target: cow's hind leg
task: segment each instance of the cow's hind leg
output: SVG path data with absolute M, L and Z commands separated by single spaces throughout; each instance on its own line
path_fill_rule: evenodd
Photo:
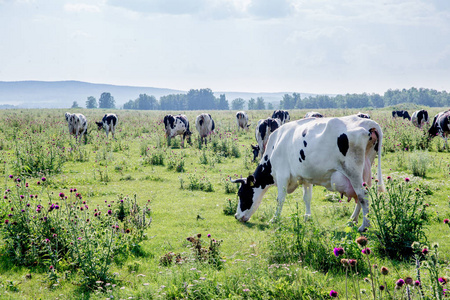
M 303 184 L 303 200 L 305 204 L 305 215 L 304 217 L 306 222 L 311 216 L 311 207 L 312 191 L 313 185 L 311 184 Z

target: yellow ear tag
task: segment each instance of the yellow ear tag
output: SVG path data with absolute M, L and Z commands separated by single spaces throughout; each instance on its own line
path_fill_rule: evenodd
M 254 182 L 252 181 L 249 182 L 250 187 L 253 187 L 254 186 Z

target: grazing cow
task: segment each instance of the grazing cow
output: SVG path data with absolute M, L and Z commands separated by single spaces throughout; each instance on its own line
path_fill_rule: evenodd
M 288 111 L 282 110 L 275 110 L 272 115 L 272 118 L 276 118 L 280 120 L 280 124 L 282 125 L 290 121 L 290 116 Z
M 412 120 L 413 125 L 421 129 L 424 124 L 429 122 L 428 112 L 425 110 L 420 110 L 414 112 L 411 117 L 411 122 Z
M 310 112 L 306 113 L 306 114 L 304 118 L 322 118 L 324 117 L 321 113 L 317 112 Z
M 446 110 L 448 111 L 441 112 L 436 115 L 428 132 L 431 137 L 434 137 L 438 135 L 442 137 L 444 140 L 444 148 L 448 147 L 447 143 L 447 139 L 450 134 L 450 110 Z
M 404 110 L 400 110 L 398 111 L 392 111 L 392 117 L 403 117 L 403 119 L 406 119 L 411 120 L 411 118 L 408 112 L 409 111 Z
M 264 152 L 266 148 L 266 145 L 270 135 L 277 129 L 281 126 L 280 120 L 277 118 L 268 118 L 266 119 L 261 119 L 259 120 L 255 130 L 255 137 L 258 144 L 258 148 L 255 148 L 252 144 L 252 147 L 254 155 L 257 151 L 256 157 L 257 156 L 261 157 Z M 254 161 L 256 158 L 254 157 Z
M 79 136 L 79 142 L 81 142 L 81 139 L 84 133 L 85 135 L 87 131 L 87 121 L 86 117 L 82 114 L 77 113 L 71 114 L 73 113 L 66 112 L 65 115 L 66 121 L 68 122 L 69 132 L 70 134 L 74 135 L 77 140 Z
M 101 130 L 103 128 L 105 129 L 107 138 L 110 131 L 112 133 L 112 137 L 114 138 L 115 132 L 115 128 L 118 122 L 118 120 L 117 115 L 116 115 L 112 113 L 108 113 L 110 114 L 105 114 L 101 121 L 99 122 L 94 122 L 97 124 L 98 128 L 98 130 Z
M 253 163 L 259 155 L 260 151 L 260 149 L 259 145 L 253 146 L 255 145 L 251 145 L 253 154 L 253 161 L 252 159 Z
M 240 129 L 244 129 L 248 130 L 250 124 L 248 124 L 248 116 L 245 111 L 240 111 L 236 113 L 237 124 L 238 126 L 238 130 Z
M 192 134 L 189 129 L 189 122 L 186 116 L 182 114 L 177 115 L 173 116 L 170 114 L 165 116 L 163 121 L 165 126 L 165 129 L 166 137 L 168 137 L 170 142 L 170 139 L 178 135 L 181 135 L 181 146 L 184 147 L 184 139 Z
M 203 140 L 206 146 L 207 141 L 206 137 L 215 129 L 215 124 L 210 114 L 203 113 L 199 115 L 198 115 L 196 119 L 196 128 L 199 133 L 201 140 L 201 144 L 203 144 Z
M 358 112 L 357 116 L 361 118 L 371 119 L 369 114 L 365 114 L 365 113 Z
M 306 207 L 305 219 L 311 215 L 310 205 L 313 185 L 320 185 L 332 191 L 337 191 L 351 199 L 356 199 L 356 206 L 351 218 L 356 222 L 362 207 L 363 213 L 363 222 L 359 230 L 363 231 L 370 225 L 367 217 L 369 205 L 364 184 L 371 185 L 371 164 L 378 153 L 378 190 L 384 191 L 381 169 L 382 129 L 375 121 L 354 115 L 338 118 L 310 118 L 291 122 L 279 128 L 270 136 L 265 153 L 253 175 L 232 181 L 241 184 L 238 193 L 239 201 L 235 218 L 244 222 L 248 221 L 260 204 L 263 196 L 270 186 L 276 185 L 278 189 L 278 204 L 274 219 L 276 221 L 280 216 L 286 193 L 292 193 L 299 185 L 303 185 L 303 197 Z

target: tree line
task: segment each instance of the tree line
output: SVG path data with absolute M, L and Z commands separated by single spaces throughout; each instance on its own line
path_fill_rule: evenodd
M 433 107 L 441 107 L 450 106 L 450 94 L 445 91 L 440 91 L 422 88 L 418 89 L 413 87 L 409 89 L 395 90 L 390 89 L 383 94 L 385 95 L 361 93 L 363 94 L 351 94 L 331 96 L 327 95 L 321 95 L 301 97 L 300 93 L 285 94 L 279 104 L 279 108 L 284 109 L 304 109 L 339 108 L 380 108 L 395 105 L 402 103 L 411 103 Z M 130 100 L 123 105 L 123 109 L 142 110 L 227 110 L 244 110 L 242 109 L 255 110 L 274 109 L 273 103 L 266 103 L 263 97 L 251 98 L 247 101 L 241 98 L 237 98 L 231 101 L 231 106 L 224 93 L 218 97 L 215 97 L 211 89 L 192 89 L 186 94 L 172 94 L 160 97 L 159 101 L 152 95 L 141 94 L 134 100 Z M 115 101 L 113 96 L 106 92 L 101 94 L 98 103 L 95 97 L 91 96 L 87 98 L 86 104 L 86 108 L 115 108 Z M 78 107 L 77 101 L 74 101 L 73 107 Z

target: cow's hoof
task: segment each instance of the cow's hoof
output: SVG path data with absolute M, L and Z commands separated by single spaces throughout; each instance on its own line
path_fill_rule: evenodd
M 304 221 L 306 222 L 310 220 L 311 220 L 311 215 L 309 214 L 305 214 L 304 217 Z

